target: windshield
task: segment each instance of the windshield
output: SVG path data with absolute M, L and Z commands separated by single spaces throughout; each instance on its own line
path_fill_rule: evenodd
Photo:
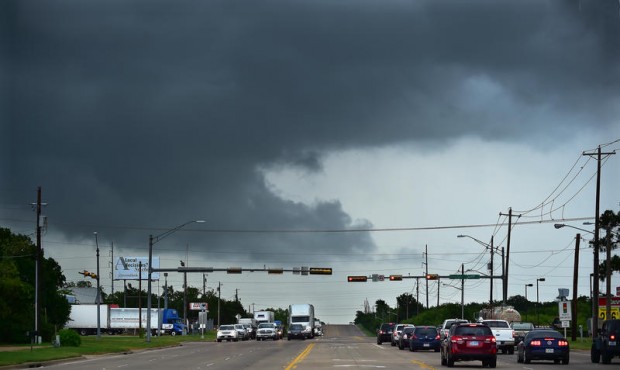
M 234 326 L 230 325 L 222 325 L 220 328 L 220 330 L 234 330 Z
M 415 329 L 416 336 L 436 336 L 437 334 L 437 330 L 434 328 L 419 328 Z
M 485 324 L 490 327 L 497 328 L 509 328 L 509 324 L 507 322 L 503 321 L 484 321 L 484 325 Z
M 269 323 L 261 323 L 260 325 L 259 323 L 259 328 L 272 328 L 272 330 L 275 326 L 275 324 Z
M 530 330 L 534 329 L 534 327 L 532 323 L 513 323 L 512 326 L 513 329 L 518 330 Z
M 292 322 L 308 322 L 310 321 L 310 317 L 308 316 L 293 316 L 291 319 Z

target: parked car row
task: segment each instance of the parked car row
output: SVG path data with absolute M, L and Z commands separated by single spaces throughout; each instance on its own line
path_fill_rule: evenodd
M 409 324 L 383 323 L 377 331 L 377 345 L 390 340 L 393 346 L 397 346 L 401 350 L 407 348 L 411 351 L 430 350 L 440 353 L 440 363 L 445 366 L 453 367 L 455 362 L 468 361 L 481 361 L 483 367 L 496 368 L 498 351 L 514 355 L 516 337 L 512 328 L 502 320 L 483 320 L 479 322 L 473 323 L 460 319 L 447 319 L 441 326 L 437 327 L 430 325 L 416 326 Z M 569 343 L 558 331 L 551 329 L 533 329 L 529 326 L 523 328 L 522 336 L 516 344 L 516 362 L 529 364 L 533 360 L 549 360 L 557 363 L 568 364 L 570 354 Z M 592 362 L 601 357 L 608 363 L 611 350 L 597 349 L 605 347 L 601 340 L 596 349 L 593 345 Z M 616 331 L 620 336 L 620 320 L 618 320 Z M 610 324 L 607 329 L 604 333 L 612 332 Z M 617 350 L 616 354 L 620 355 L 620 341 Z

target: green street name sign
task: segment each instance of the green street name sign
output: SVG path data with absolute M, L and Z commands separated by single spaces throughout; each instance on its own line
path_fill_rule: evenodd
M 452 279 L 480 279 L 480 275 L 474 274 L 469 274 L 461 275 L 455 274 L 453 275 L 449 275 L 449 278 Z

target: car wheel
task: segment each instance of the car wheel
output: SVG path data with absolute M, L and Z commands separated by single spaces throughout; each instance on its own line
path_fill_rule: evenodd
M 448 355 L 446 360 L 448 368 L 449 367 L 454 367 L 454 359 L 449 355 Z
M 221 339 L 217 339 L 217 342 L 221 342 L 222 340 Z
M 554 364 L 559 364 L 561 360 L 559 359 L 555 359 L 553 360 Z
M 176 333 L 173 329 L 170 334 L 171 336 L 175 336 L 176 334 Z
M 524 350 L 523 357 L 523 362 L 526 364 L 530 364 L 531 360 L 527 358 L 527 355 L 525 351 Z
M 569 357 L 564 358 L 562 360 L 562 364 L 564 365 L 568 365 L 569 363 Z
M 396 346 L 396 343 L 392 341 L 391 344 L 391 346 Z
M 605 364 L 609 364 L 611 361 L 612 356 L 606 351 L 604 349 L 601 354 L 602 359 L 602 363 Z
M 594 343 L 593 342 L 591 349 L 591 362 L 594 363 L 599 363 L 600 361 L 600 351 L 596 348 L 596 344 Z
M 383 343 L 379 340 L 377 340 L 377 345 L 381 345 Z
M 491 368 L 496 368 L 497 364 L 497 359 L 495 358 L 491 360 L 488 363 L 488 367 Z
M 514 354 L 514 347 L 509 347 L 508 349 L 508 353 L 511 355 Z

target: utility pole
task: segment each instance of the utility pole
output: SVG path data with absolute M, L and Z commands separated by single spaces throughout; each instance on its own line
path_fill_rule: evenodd
M 508 282 L 509 264 L 509 260 L 511 241 L 512 218 L 513 214 L 512 212 L 512 208 L 509 208 L 508 214 L 504 214 L 500 212 L 500 216 L 508 216 L 509 221 L 508 224 L 507 242 L 505 260 L 505 266 L 503 280 L 503 304 L 505 305 L 507 300 L 508 292 Z M 518 215 L 519 218 L 522 215 Z
M 39 329 L 40 319 L 40 295 L 41 289 L 40 285 L 41 275 L 41 259 L 42 255 L 41 234 L 41 227 L 40 223 L 41 213 L 41 187 L 39 186 L 37 190 L 36 215 L 36 242 L 35 271 L 35 330 L 35 338 L 37 345 L 39 342 L 39 337 L 40 333 Z
M 235 302 L 238 302 L 238 289 L 239 288 L 235 289 Z
M 490 252 L 491 256 L 490 263 L 490 277 L 491 275 L 490 284 L 490 308 L 492 311 L 493 307 L 493 292 L 494 278 L 493 280 L 494 274 L 494 237 L 492 234 L 490 244 Z
M 463 277 L 461 280 L 461 319 L 464 319 L 464 275 L 465 271 L 464 269 L 464 265 L 462 262 L 462 267 L 461 274 Z
M 100 306 L 101 302 L 100 295 L 100 280 L 99 257 L 99 252 L 97 232 L 94 232 L 95 239 L 96 245 L 97 268 L 96 273 L 97 287 L 96 301 L 97 305 L 97 340 L 101 340 L 101 324 Z
M 139 264 L 139 283 L 138 298 L 139 318 L 139 335 L 141 335 L 142 329 L 142 323 L 141 316 L 142 318 L 141 305 L 141 294 L 142 274 L 142 262 L 140 259 Z
M 602 155 L 608 156 L 615 154 L 615 151 L 611 152 L 603 153 L 602 154 L 600 144 L 595 153 L 582 152 L 582 156 L 596 156 L 597 160 L 597 177 L 596 190 L 595 213 L 594 247 L 593 278 L 592 318 L 592 338 L 595 339 L 598 333 L 598 310 L 599 288 L 599 271 L 598 273 L 600 244 L 599 238 L 600 218 L 600 192 L 601 170 L 601 163 Z
M 425 249 L 425 272 L 425 276 L 429 275 L 428 274 L 428 247 L 426 244 Z M 429 306 L 429 296 L 428 283 L 428 279 L 424 279 L 426 280 L 426 307 L 428 310 Z
M 581 236 L 577 232 L 576 237 L 574 258 L 573 289 L 573 301 L 571 307 L 571 315 L 572 319 L 571 328 L 571 339 L 576 342 L 577 332 L 577 302 L 578 296 L 577 292 L 578 284 L 578 277 L 579 255 L 579 248 Z
M 111 294 L 113 297 L 114 293 L 114 246 L 112 241 L 111 246 Z
M 416 277 L 416 315 L 420 314 L 419 313 L 419 279 L 420 278 Z
M 221 290 L 221 282 L 218 282 L 218 308 L 217 312 L 218 318 L 217 322 L 218 328 L 220 325 L 220 308 Z

